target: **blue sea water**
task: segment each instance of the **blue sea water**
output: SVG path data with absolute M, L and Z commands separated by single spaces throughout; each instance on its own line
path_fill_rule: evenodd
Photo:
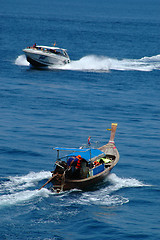
M 122 240 L 135 239 L 156 240 L 160 239 L 160 176 L 159 172 L 160 164 L 160 49 L 160 0 L 123 0 L 107 1 L 87 0 L 75 1 L 71 0 L 47 1 L 0 0 L 0 131 L 0 239 L 78 240 L 107 239 Z M 92 191 L 83 191 L 73 190 L 56 194 L 45 188 L 38 190 L 48 179 L 51 175 L 56 157 L 56 153 L 51 149 L 56 146 L 69 147 L 78 147 L 87 142 L 87 137 L 91 136 L 91 141 L 99 141 L 101 145 L 108 141 L 110 133 L 105 130 L 110 127 L 112 122 L 118 122 L 115 142 L 120 154 L 120 160 L 118 164 L 112 171 L 104 185 Z M 31 68 L 24 55 L 22 49 L 35 43 L 45 45 L 52 45 L 56 40 L 57 46 L 67 48 L 72 63 L 63 67 L 50 67 L 44 70 Z

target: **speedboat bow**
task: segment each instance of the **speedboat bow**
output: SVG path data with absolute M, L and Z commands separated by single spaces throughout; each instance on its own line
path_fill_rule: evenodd
M 28 62 L 32 65 L 36 67 L 41 67 L 55 65 L 62 65 L 66 64 L 70 62 L 70 59 L 67 53 L 66 49 L 61 48 L 57 47 L 54 46 L 54 47 L 45 46 L 37 45 L 36 44 L 31 47 L 26 47 L 28 48 L 23 49 L 23 51 L 25 54 Z

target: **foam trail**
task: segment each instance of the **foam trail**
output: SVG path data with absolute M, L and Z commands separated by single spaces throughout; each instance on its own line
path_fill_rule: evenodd
M 138 179 L 130 178 L 120 178 L 113 173 L 109 175 L 108 178 L 109 181 L 112 185 L 109 186 L 107 190 L 108 190 L 109 193 L 115 191 L 116 191 L 123 188 L 140 187 L 152 186 L 150 185 L 144 184 L 144 183 L 137 180 Z
M 47 179 L 51 177 L 51 173 L 47 171 L 43 171 L 38 173 L 32 172 L 24 176 L 8 177 L 7 181 L 2 182 L 0 186 L 0 206 L 2 206 L 11 205 L 30 200 L 31 199 L 42 196 L 43 197 L 47 197 L 52 193 L 46 189 L 41 189 L 43 190 L 39 191 L 37 189 L 38 182 L 44 179 Z M 30 189 L 32 188 L 36 188 L 36 190 L 34 189 Z
M 109 206 L 114 205 L 121 205 L 129 202 L 129 199 L 116 194 L 117 191 L 123 188 L 138 187 L 150 186 L 132 178 L 126 179 L 128 178 L 120 178 L 113 173 L 114 174 L 110 174 L 107 179 L 108 180 L 110 184 L 107 186 L 101 189 L 94 192 L 84 193 L 83 193 L 81 198 L 79 199 L 79 203 L 88 204 L 105 205 Z
M 158 55 L 157 55 L 150 57 L 144 57 L 139 60 L 146 62 L 144 61 L 151 62 L 157 62 L 158 61 L 159 63 L 160 59 L 160 54 Z
M 77 61 L 71 61 L 71 63 L 66 65 L 62 67 L 62 69 L 69 70 L 78 70 L 94 72 L 102 71 L 107 72 L 109 71 L 111 63 L 110 64 L 110 59 L 105 57 L 91 56 L 86 56 Z
M 48 67 L 50 69 L 54 69 L 69 70 L 78 71 L 99 72 L 109 72 L 110 70 L 127 71 L 147 71 L 160 70 L 160 55 L 158 55 L 150 57 L 144 57 L 140 59 L 124 59 L 110 58 L 106 56 L 102 56 L 91 55 L 83 57 L 82 58 L 76 61 L 72 61 L 68 64 L 64 65 L 56 65 Z M 30 65 L 28 61 L 26 59 L 25 55 L 21 55 L 16 59 L 15 64 L 24 66 L 28 66 Z
M 123 188 L 151 186 L 143 183 L 135 179 L 131 178 L 120 178 L 113 173 L 109 175 L 107 181 L 109 181 L 109 185 L 105 186 L 99 190 L 88 192 L 83 192 L 75 190 L 75 189 L 70 191 L 64 192 L 55 196 L 58 200 L 58 204 L 70 206 L 73 204 L 92 205 L 105 205 L 110 206 L 121 205 L 127 203 L 130 199 L 117 195 L 117 191 Z M 38 191 L 38 182 L 45 179 L 49 179 L 51 177 L 51 173 L 48 171 L 42 171 L 37 173 L 33 172 L 23 176 L 10 177 L 2 181 L 0 187 L 0 207 L 15 205 L 20 204 L 24 204 L 34 199 L 41 198 L 39 197 L 45 198 L 51 195 L 55 194 L 50 191 L 46 188 L 41 189 L 41 191 Z M 69 199 L 68 197 L 71 193 L 71 197 Z M 65 200 L 67 196 L 67 201 Z M 73 193 L 77 192 L 77 194 Z
M 21 66 L 29 66 L 30 64 L 27 60 L 25 55 L 20 55 L 20 57 L 19 55 L 15 61 L 15 64 Z
M 66 70 L 76 70 L 80 71 L 99 72 L 107 72 L 110 70 L 129 71 L 147 71 L 160 70 L 160 55 L 158 55 L 150 57 L 144 57 L 140 59 L 122 59 L 120 60 L 116 58 L 111 58 L 103 56 L 95 56 L 91 55 L 93 56 L 86 56 L 77 61 L 72 61 L 68 64 L 63 66 L 54 66 L 50 68 L 56 68 Z
M 70 206 L 74 204 L 85 205 L 89 206 L 90 205 L 114 206 L 125 204 L 129 202 L 129 199 L 120 195 L 117 194 L 117 191 L 124 188 L 130 188 L 150 186 L 143 183 L 133 178 L 120 178 L 115 174 L 113 173 L 108 176 L 107 180 L 108 184 L 97 190 L 96 191 L 82 192 L 75 194 L 73 193 L 77 190 L 72 190 L 67 194 L 73 194 L 72 198 L 67 198 L 67 201 L 65 201 L 65 197 L 64 193 L 59 200 L 58 203 L 63 205 Z
M 51 173 L 46 171 L 43 171 L 38 173 L 32 172 L 24 176 L 10 177 L 9 177 L 7 182 L 1 183 L 0 188 L 0 193 L 2 192 L 6 192 L 13 193 L 15 191 L 27 189 L 29 187 L 33 187 L 40 181 L 44 179 L 50 178 L 51 177 Z
M 50 197 L 48 196 L 52 193 L 50 191 L 46 189 L 42 189 L 41 191 L 35 190 L 27 190 L 11 194 L 4 195 L 0 197 L 0 207 L 14 205 L 18 204 L 23 203 L 30 200 L 34 198 L 41 197 Z

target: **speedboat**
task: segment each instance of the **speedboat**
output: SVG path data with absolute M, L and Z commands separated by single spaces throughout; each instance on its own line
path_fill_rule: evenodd
M 61 48 L 53 46 L 53 47 L 38 45 L 35 44 L 31 47 L 24 48 L 23 51 L 25 54 L 28 62 L 32 65 L 36 67 L 41 67 L 55 65 L 61 65 L 68 64 L 70 61 L 70 59 L 67 53 L 66 49 Z

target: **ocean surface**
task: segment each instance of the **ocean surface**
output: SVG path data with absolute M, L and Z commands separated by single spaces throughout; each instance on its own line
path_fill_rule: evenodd
M 79 1 L 71 0 L 47 1 L 1 0 L 0 5 L 0 166 L 0 240 L 21 240 L 99 240 L 103 239 L 118 240 L 140 239 L 151 240 L 160 240 L 160 70 L 160 0 L 114 0 L 100 1 L 94 0 Z M 100 146 L 104 144 L 109 140 L 110 134 L 106 129 L 111 127 L 112 122 L 118 123 L 115 139 L 115 143 L 120 155 L 119 163 L 112 171 L 103 185 L 91 191 L 81 191 L 75 189 L 57 194 L 50 191 L 49 186 L 37 191 L 50 178 L 56 159 L 56 152 L 52 149 L 57 146 L 62 147 L 79 147 L 87 142 L 88 136 L 91 136 L 91 142 L 98 141 Z M 51 45 L 55 43 L 59 46 L 67 49 L 72 62 L 62 67 L 55 66 L 40 70 L 31 67 L 21 49 L 36 43 L 42 45 Z

